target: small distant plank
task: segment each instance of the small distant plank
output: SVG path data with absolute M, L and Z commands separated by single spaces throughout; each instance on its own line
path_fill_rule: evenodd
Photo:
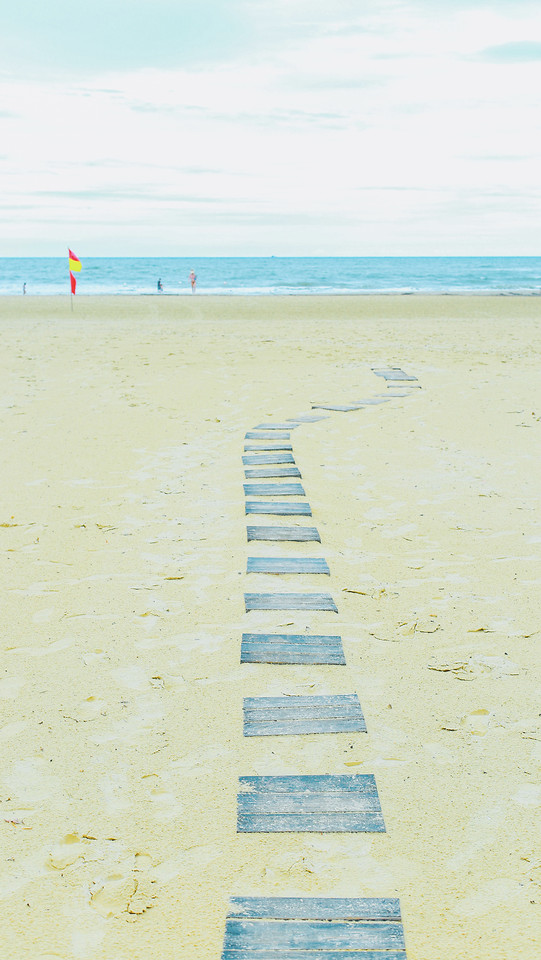
M 389 368 L 380 370 L 374 369 L 373 371 L 375 375 L 382 377 L 386 380 L 391 381 L 418 381 L 417 377 L 407 374 L 399 368 Z
M 294 527 L 282 526 L 265 526 L 261 525 L 255 526 L 249 525 L 247 528 L 247 541 L 254 541 L 258 540 L 303 542 L 312 541 L 322 542 L 318 530 L 314 527 L 304 527 L 298 526 Z
M 345 412 L 353 411 L 358 410 L 363 408 L 364 404 L 355 403 L 357 404 L 348 404 L 344 405 L 334 404 L 313 404 L 312 407 L 314 409 L 322 409 L 334 411 Z
M 268 464 L 295 463 L 293 455 L 291 452 L 277 452 L 273 453 L 249 454 L 243 456 L 242 459 L 243 464 L 249 466 Z
M 297 503 L 269 501 L 247 501 L 245 505 L 245 514 L 289 515 L 312 516 L 310 503 Z
M 239 778 L 237 832 L 386 832 L 375 780 L 372 774 L 350 774 L 335 776 L 245 776 Z
M 269 466 L 269 467 L 257 469 L 258 468 L 249 468 L 244 471 L 246 479 L 267 478 L 292 477 L 301 478 L 302 476 L 300 470 L 295 466 L 286 466 L 282 467 L 278 466 Z
M 255 634 L 243 634 L 241 648 L 241 662 L 251 662 L 281 664 L 315 664 L 342 665 L 346 663 L 340 636 L 317 635 L 265 634 Z
M 251 484 L 247 483 L 243 485 L 244 491 L 245 496 L 306 496 L 305 491 L 301 484 L 295 483 L 273 484 L 268 483 L 258 484 Z
M 288 418 L 288 421 L 302 423 L 314 423 L 322 420 L 329 419 L 329 417 L 324 415 L 319 415 L 315 414 L 305 413 L 293 418 Z
M 366 726 L 357 694 L 339 696 L 277 697 L 244 698 L 244 736 L 298 735 L 349 732 L 366 732 Z
M 253 610 L 321 610 L 339 613 L 331 594 L 281 593 L 273 593 L 269 594 L 259 593 L 245 593 L 245 605 L 247 613 Z
M 291 919 L 306 920 L 312 919 L 325 920 L 356 920 L 401 921 L 400 903 L 397 898 L 351 898 L 271 897 L 231 897 L 228 916 L 240 918 L 279 919 L 287 920 Z
M 273 424 L 260 424 L 253 428 L 255 430 L 273 430 L 288 430 L 297 428 L 295 423 L 289 422 Z
M 286 441 L 280 441 L 276 443 L 272 443 L 271 441 L 264 441 L 260 444 L 250 443 L 244 443 L 244 451 L 258 451 L 262 452 L 284 450 L 292 451 L 293 447 L 292 444 Z
M 382 403 L 389 402 L 391 398 L 388 396 L 382 397 L 378 398 L 378 397 L 366 399 L 358 401 L 364 405 L 378 405 Z
M 263 440 L 267 439 L 286 440 L 290 440 L 290 433 L 287 431 L 279 432 L 281 431 L 265 431 L 248 431 L 245 435 L 245 439 L 254 439 Z
M 324 558 L 283 558 L 259 557 L 257 558 L 248 558 L 247 565 L 247 573 L 288 574 L 322 574 L 329 575 L 330 571 L 327 563 Z

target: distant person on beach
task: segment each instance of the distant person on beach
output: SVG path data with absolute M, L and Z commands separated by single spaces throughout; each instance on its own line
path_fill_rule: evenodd
M 161 279 L 158 279 L 157 284 L 157 289 L 159 293 L 163 292 L 163 285 Z
M 23 285 L 23 295 L 27 294 L 26 293 L 26 282 L 24 282 Z
M 195 293 L 196 287 L 196 275 L 193 269 L 192 269 L 189 276 L 190 281 L 192 290 L 192 293 Z

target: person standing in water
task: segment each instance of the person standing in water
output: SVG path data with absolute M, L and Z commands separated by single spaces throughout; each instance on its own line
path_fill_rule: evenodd
M 196 275 L 193 269 L 191 269 L 189 277 L 190 281 L 192 290 L 192 293 L 195 293 L 196 287 Z
M 157 289 L 159 293 L 163 292 L 163 285 L 161 279 L 158 279 L 157 284 Z

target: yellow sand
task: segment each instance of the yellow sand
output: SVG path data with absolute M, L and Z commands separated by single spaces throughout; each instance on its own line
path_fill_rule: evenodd
M 537 848 L 541 751 L 539 655 L 539 502 L 541 411 L 539 360 L 540 301 L 535 298 L 478 297 L 196 298 L 78 298 L 72 315 L 66 297 L 1 300 L 2 652 L 0 677 L 2 770 L 0 784 L 2 959 L 213 960 L 219 958 L 229 895 L 399 896 L 402 905 L 409 960 L 535 960 L 540 952 L 541 851 Z M 369 368 L 380 363 L 400 366 L 418 376 L 423 390 L 359 412 L 341 413 L 294 431 L 294 447 L 322 545 L 246 545 L 241 453 L 246 429 L 307 411 L 317 401 L 345 403 L 388 391 Z M 388 832 L 381 835 L 236 835 L 236 793 L 239 774 L 374 772 Z M 369 734 L 243 739 L 242 696 L 358 692 Z M 241 632 L 264 630 L 342 634 L 348 667 L 241 665 L 239 661 Z M 340 614 L 244 613 L 244 590 L 331 590 Z M 245 575 L 247 555 L 325 555 L 331 577 Z

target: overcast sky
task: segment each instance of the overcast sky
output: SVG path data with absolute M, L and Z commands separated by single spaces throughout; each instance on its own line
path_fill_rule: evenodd
M 539 255 L 541 232 L 541 5 L 538 0 L 192 0 L 88 0 L 17 0 L 0 11 L 0 255 L 64 255 L 68 243 L 80 256 L 359 255 Z

